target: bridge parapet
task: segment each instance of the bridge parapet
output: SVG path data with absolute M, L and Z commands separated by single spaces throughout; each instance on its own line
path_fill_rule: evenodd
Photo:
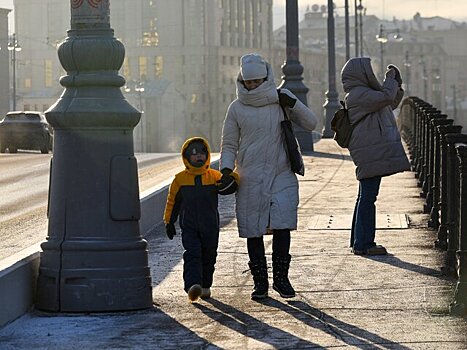
M 416 97 L 410 97 L 403 100 L 399 121 L 402 137 L 408 146 L 412 168 L 418 180 L 417 184 L 421 189 L 420 196 L 426 199 L 424 205 L 424 212 L 429 214 L 428 227 L 433 228 L 437 234 L 434 246 L 446 251 L 444 270 L 448 275 L 452 275 L 458 278 L 455 295 L 450 310 L 452 314 L 467 315 L 467 134 L 462 133 L 462 125 L 453 125 L 454 121 L 428 103 Z

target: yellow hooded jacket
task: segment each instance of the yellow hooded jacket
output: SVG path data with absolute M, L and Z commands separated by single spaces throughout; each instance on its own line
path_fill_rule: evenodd
M 182 158 L 186 168 L 181 172 L 175 175 L 175 178 L 170 186 L 164 216 L 164 224 L 173 223 L 180 217 L 180 228 L 188 226 L 201 231 L 214 229 L 219 230 L 218 197 L 216 182 L 220 180 L 222 174 L 217 170 L 210 168 L 210 148 L 208 143 L 204 138 L 198 137 L 194 137 L 185 141 L 181 149 Z M 206 161 L 203 166 L 199 168 L 192 166 L 185 156 L 185 152 L 189 144 L 195 141 L 200 141 L 204 143 L 208 152 Z

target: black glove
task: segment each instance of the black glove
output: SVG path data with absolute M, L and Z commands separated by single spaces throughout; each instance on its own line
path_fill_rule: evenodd
M 395 76 L 394 78 L 398 83 L 400 87 L 402 84 L 402 80 L 400 71 L 396 66 L 392 65 L 388 65 L 387 69 L 393 69 L 395 72 Z
M 166 225 L 166 232 L 167 236 L 171 241 L 176 234 L 176 232 L 175 225 L 173 223 L 169 223 L 167 224 Z
M 238 185 L 234 177 L 231 175 L 233 171 L 229 168 L 225 168 L 221 170 L 222 175 L 221 179 L 217 182 L 218 193 L 221 195 L 228 195 L 233 193 L 237 190 L 238 186 Z
M 279 102 L 281 106 L 286 106 L 290 108 L 292 108 L 294 107 L 297 100 L 296 99 L 291 97 L 285 93 L 279 92 Z

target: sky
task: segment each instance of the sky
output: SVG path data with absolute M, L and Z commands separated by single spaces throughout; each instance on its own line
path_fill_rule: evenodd
M 375 15 L 380 18 L 391 20 L 394 16 L 400 19 L 411 19 L 417 11 L 424 17 L 440 16 L 459 21 L 467 21 L 467 0 L 362 0 L 362 5 L 367 8 L 367 14 Z M 286 0 L 273 0 L 274 7 L 273 10 L 273 27 L 277 28 L 285 23 L 285 4 Z M 315 4 L 322 5 L 328 4 L 326 0 L 297 0 L 299 5 L 299 17 L 302 18 L 307 6 Z M 343 16 L 345 0 L 334 0 L 337 12 Z M 13 8 L 13 0 L 0 0 L 0 7 L 7 8 Z M 349 0 L 349 6 L 353 9 L 354 0 Z M 171 1 L 169 0 L 159 0 L 162 1 Z M 65 2 L 70 0 L 61 0 Z

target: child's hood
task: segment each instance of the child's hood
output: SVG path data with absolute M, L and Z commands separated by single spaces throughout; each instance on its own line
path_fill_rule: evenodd
M 210 157 L 211 153 L 209 144 L 207 140 L 201 137 L 193 137 L 186 140 L 183 145 L 181 151 L 182 158 L 185 166 L 187 170 L 196 175 L 199 175 L 205 173 L 210 167 Z M 207 156 L 206 161 L 202 167 L 196 167 L 191 164 L 188 160 L 187 156 L 186 155 L 186 151 L 188 147 L 191 143 L 196 141 L 201 142 L 205 145 L 207 152 Z

